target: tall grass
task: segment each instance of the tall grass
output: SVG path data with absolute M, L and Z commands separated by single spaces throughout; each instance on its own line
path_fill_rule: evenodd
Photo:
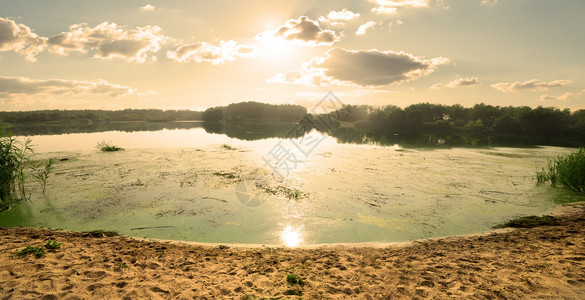
M 547 166 L 538 171 L 536 175 L 537 181 L 540 183 L 544 183 L 550 181 L 553 187 L 559 186 L 580 193 L 585 193 L 585 148 L 580 148 L 577 152 L 566 155 L 560 155 L 548 162 Z
M 46 191 L 46 184 L 49 176 L 52 171 L 53 171 L 54 167 L 55 160 L 51 158 L 45 162 L 41 162 L 36 165 L 32 167 L 33 171 L 33 177 L 34 177 L 38 180 L 41 185 L 43 195 Z
M 0 211 L 7 209 L 14 200 L 26 199 L 25 184 L 25 173 L 24 171 L 27 163 L 34 152 L 31 146 L 31 140 L 27 139 L 22 142 L 18 142 L 12 137 L 0 137 Z
M 100 141 L 102 142 L 98 142 L 97 146 L 101 151 L 106 152 L 111 152 L 125 150 L 122 148 L 114 145 L 110 142 L 108 142 L 104 140 Z

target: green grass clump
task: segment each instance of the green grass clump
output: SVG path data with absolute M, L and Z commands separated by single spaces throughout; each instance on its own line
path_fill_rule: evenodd
M 578 193 L 585 193 L 585 148 L 580 148 L 578 152 L 565 155 L 560 155 L 548 162 L 547 166 L 538 171 L 536 175 L 537 181 L 540 183 L 544 183 L 550 181 L 553 187 L 560 186 Z
M 47 249 L 52 250 L 58 249 L 60 248 L 62 244 L 55 241 L 48 240 L 46 244 L 43 246 Z
M 31 146 L 31 139 L 26 139 L 23 143 L 19 142 L 14 138 L 9 136 L 7 137 L 0 137 L 0 211 L 8 209 L 15 200 L 21 200 L 26 199 L 25 186 L 25 168 L 34 152 Z
M 117 268 L 120 270 L 124 270 L 128 269 L 128 265 L 124 262 L 120 262 L 117 264 Z
M 122 148 L 114 145 L 110 142 L 107 142 L 103 140 L 104 141 L 98 142 L 97 147 L 102 151 L 107 152 L 111 152 L 125 150 Z
M 304 281 L 301 278 L 301 277 L 295 274 L 287 274 L 286 279 L 287 282 L 291 284 L 295 284 L 304 285 Z
M 46 254 L 45 248 L 46 249 L 51 250 L 55 250 L 60 248 L 62 244 L 55 241 L 47 240 L 46 244 L 44 246 L 40 247 L 32 246 L 28 245 L 23 249 L 14 251 L 14 255 L 18 257 L 23 257 L 29 255 L 33 255 L 38 258 L 40 258 Z
M 17 250 L 13 253 L 17 256 L 22 257 L 31 254 L 38 258 L 44 256 L 45 252 L 45 250 L 41 247 L 36 247 L 28 245 L 23 249 L 19 250 Z
M 530 216 L 522 217 L 508 221 L 507 222 L 497 226 L 494 228 L 505 228 L 509 227 L 516 228 L 532 228 L 540 226 L 556 226 L 560 225 L 559 219 L 552 216 L 548 216 Z

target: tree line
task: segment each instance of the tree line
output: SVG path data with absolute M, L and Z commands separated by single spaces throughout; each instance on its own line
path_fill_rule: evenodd
M 331 113 L 342 127 L 344 122 L 351 123 L 357 127 L 376 132 L 393 132 L 397 133 L 420 132 L 459 132 L 513 135 L 530 135 L 544 137 L 564 137 L 579 138 L 585 141 L 585 109 L 573 111 L 566 109 L 561 109 L 550 107 L 541 107 L 533 108 L 525 106 L 517 107 L 509 106 L 505 107 L 488 105 L 483 103 L 468 107 L 457 104 L 451 106 L 438 104 L 424 103 L 419 103 L 402 108 L 392 105 L 380 107 L 365 105 L 347 105 L 340 109 Z
M 390 134 L 421 133 L 452 133 L 470 135 L 493 135 L 513 137 L 541 137 L 574 142 L 583 146 L 585 139 L 585 109 L 574 111 L 552 107 L 504 106 L 494 106 L 481 103 L 468 108 L 458 104 L 448 105 L 425 103 L 414 104 L 403 108 L 393 105 L 380 106 L 362 105 L 347 105 L 326 115 L 309 115 L 305 107 L 287 104 L 277 105 L 250 101 L 231 104 L 227 106 L 212 107 L 204 111 L 140 109 L 129 109 L 116 111 L 94 110 L 56 110 L 13 112 L 0 112 L 0 122 L 15 124 L 40 123 L 74 123 L 81 120 L 90 124 L 101 124 L 120 121 L 146 121 L 157 122 L 199 120 L 214 123 L 230 124 L 229 131 L 239 131 L 234 126 L 248 122 L 286 122 L 295 123 L 307 118 L 317 125 L 324 116 L 330 123 L 325 130 L 349 127 L 366 132 Z
M 297 122 L 307 115 L 307 110 L 305 107 L 298 105 L 283 104 L 277 105 L 250 101 L 231 104 L 227 106 L 212 107 L 203 112 L 202 117 L 203 120 L 209 122 L 219 122 L 221 121 L 234 123 L 235 122 L 259 121 Z

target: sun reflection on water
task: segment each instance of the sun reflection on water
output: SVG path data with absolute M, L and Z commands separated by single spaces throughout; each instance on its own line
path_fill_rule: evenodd
M 295 228 L 289 225 L 280 233 L 280 237 L 283 241 L 286 246 L 289 247 L 295 247 L 299 245 L 302 241 L 303 240 L 301 236 L 301 227 Z

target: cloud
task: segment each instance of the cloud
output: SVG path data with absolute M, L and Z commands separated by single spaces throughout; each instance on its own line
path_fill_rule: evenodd
M 442 57 L 429 59 L 418 57 L 408 53 L 402 52 L 371 50 L 348 50 L 340 48 L 335 48 L 328 51 L 326 57 L 314 59 L 310 62 L 310 67 L 316 69 L 322 69 L 327 77 L 343 82 L 354 84 L 361 86 L 378 86 L 409 81 L 416 79 L 433 72 L 437 66 L 448 62 L 451 60 Z
M 128 29 L 113 23 L 104 22 L 92 28 L 85 23 L 76 24 L 69 27 L 69 31 L 60 33 L 52 36 L 48 39 L 49 51 L 63 55 L 73 52 L 87 53 L 91 51 L 95 52 L 93 57 L 104 59 L 120 58 L 130 62 L 134 62 L 143 63 L 149 59 L 156 60 L 154 53 L 157 53 L 168 38 L 161 34 L 161 28 L 157 26 L 150 26 L 138 27 L 135 29 Z
M 397 20 L 393 22 L 391 20 L 388 24 L 388 30 L 391 31 L 393 27 L 403 25 L 403 21 L 399 20 Z
M 18 24 L 12 20 L 0 17 L 0 52 L 9 51 L 17 53 L 24 56 L 25 59 L 32 62 L 36 61 L 36 55 L 45 50 L 47 39 L 43 37 L 40 37 L 27 26 L 23 24 Z
M 465 86 L 476 86 L 481 84 L 481 81 L 477 78 L 458 78 L 446 84 L 443 84 L 439 83 L 432 86 L 431 87 L 432 89 L 449 88 L 453 88 Z
M 155 9 L 155 7 L 153 5 L 149 4 L 146 5 L 139 8 L 143 11 L 154 11 Z
M 282 73 L 277 74 L 271 78 L 268 79 L 267 82 L 274 83 L 278 83 L 299 84 L 309 86 L 323 86 L 329 83 L 331 83 L 330 79 L 325 76 L 322 71 L 318 71 L 314 70 L 308 71 L 305 70 L 301 71 L 293 70 L 295 71 L 289 71 Z
M 256 36 L 257 39 L 278 38 L 282 38 L 286 40 L 291 41 L 310 46 L 320 46 L 331 45 L 339 40 L 340 37 L 334 31 L 330 30 L 322 29 L 317 21 L 312 20 L 305 16 L 302 16 L 297 19 L 290 19 L 282 26 L 273 31 L 268 31 L 261 33 Z
M 428 59 L 403 52 L 371 50 L 348 50 L 341 48 L 335 48 L 328 51 L 326 56 L 315 58 L 303 65 L 303 70 L 298 73 L 289 74 L 289 72 L 278 74 L 268 81 L 273 82 L 293 83 L 318 86 L 332 83 L 344 85 L 353 85 L 363 87 L 376 87 L 410 81 L 432 73 L 439 65 L 449 63 L 449 59 L 441 57 Z
M 380 14 L 395 14 L 398 8 L 411 7 L 429 7 L 430 0 L 369 0 L 369 1 L 378 5 L 377 7 L 371 9 L 371 11 Z
M 429 7 L 430 1 L 431 0 L 370 0 L 370 2 L 374 2 L 381 6 L 392 7 Z
M 376 13 L 379 14 L 396 14 L 398 8 L 392 7 L 379 6 L 379 7 L 372 8 L 371 11 Z
M 483 5 L 496 4 L 498 3 L 498 0 L 481 0 L 481 4 Z
M 138 93 L 139 96 L 148 96 L 157 95 L 158 93 L 157 91 L 151 90 L 146 90 L 148 91 Z
M 549 82 L 546 82 L 539 79 L 534 79 L 522 82 L 518 81 L 511 83 L 500 83 L 492 84 L 491 87 L 502 92 L 515 92 L 523 90 L 544 91 L 550 88 L 556 87 L 560 87 L 572 83 L 572 80 L 557 80 Z
M 178 46 L 174 51 L 167 51 L 167 57 L 178 62 L 208 62 L 217 65 L 222 64 L 227 61 L 234 61 L 239 59 L 255 57 L 257 51 L 254 47 L 245 45 L 237 44 L 234 40 L 228 41 L 220 41 L 219 46 L 204 42 L 186 44 Z
M 552 100 L 553 101 L 567 101 L 577 99 L 580 95 L 581 97 L 581 93 L 572 93 L 568 92 L 564 94 L 559 96 L 543 95 L 542 94 L 539 98 L 539 100 L 545 101 L 549 100 L 548 101 Z
M 80 80 L 71 80 L 57 79 L 41 80 L 24 77 L 8 77 L 0 76 L 0 98 L 5 98 L 20 97 L 24 95 L 55 95 L 53 96 L 68 95 L 97 94 L 103 94 L 112 97 L 120 97 L 135 94 L 137 90 L 129 87 L 116 84 L 109 83 L 102 79 L 86 81 Z
M 369 21 L 364 24 L 360 25 L 358 29 L 355 33 L 357 35 L 365 35 L 369 29 L 373 29 L 378 23 L 373 21 Z
M 346 9 L 347 8 L 344 8 L 340 11 L 330 11 L 326 18 L 329 20 L 340 20 L 347 21 L 351 20 L 356 19 L 361 15 L 359 13 L 355 13 Z

